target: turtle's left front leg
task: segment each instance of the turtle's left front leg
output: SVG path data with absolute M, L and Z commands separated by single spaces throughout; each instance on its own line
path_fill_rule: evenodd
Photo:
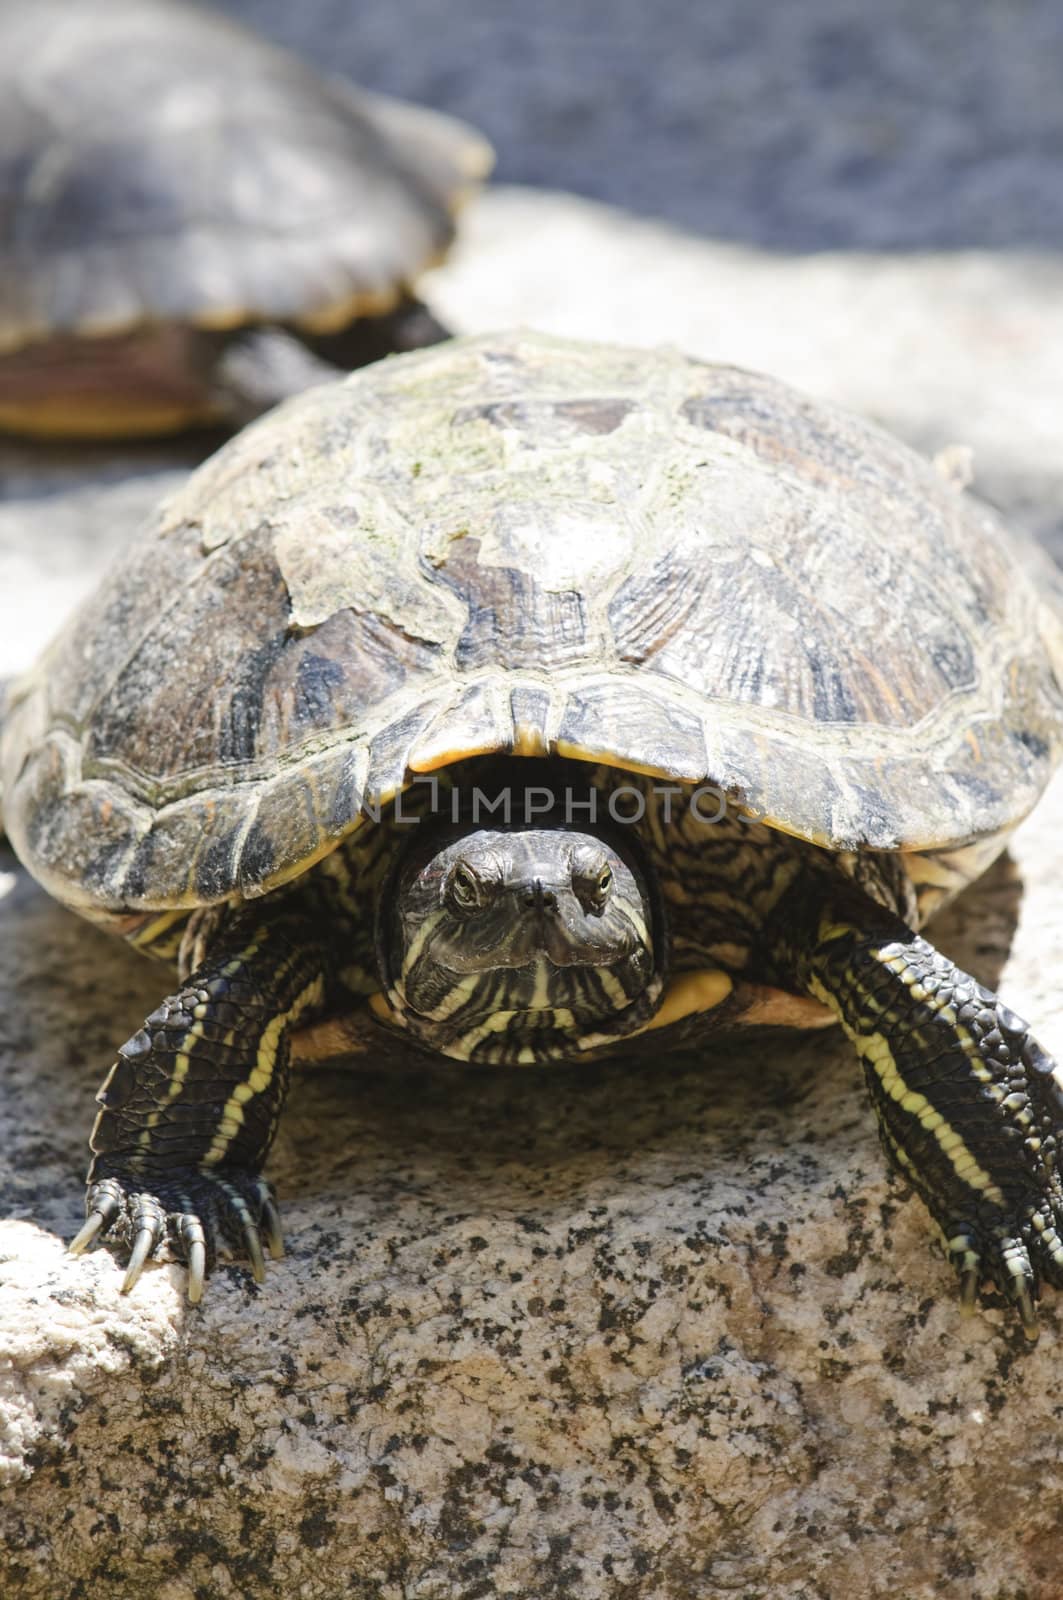
M 903 1175 L 919 1193 L 941 1229 L 950 1258 L 960 1275 L 963 1304 L 972 1305 L 982 1278 L 989 1278 L 1017 1308 L 1028 1337 L 1037 1337 L 1035 1303 L 1043 1280 L 1063 1288 L 1063 1187 L 1058 1166 L 1063 1148 L 1063 1094 L 1051 1060 L 1022 1021 L 993 994 L 857 889 L 807 879 L 794 886 L 778 926 L 783 966 L 804 990 L 832 1009 L 860 1054 L 885 1145 Z
M 147 1019 L 142 1029 L 122 1046 L 97 1098 L 101 1107 L 90 1141 L 93 1152 L 86 1201 L 87 1222 L 69 1248 L 79 1254 L 98 1236 L 110 1230 L 131 1252 L 122 1292 L 130 1290 L 145 1263 L 167 1238 L 189 1267 L 189 1300 L 200 1300 L 205 1273 L 223 1249 L 246 1251 L 258 1280 L 264 1273 L 260 1228 L 274 1257 L 283 1253 L 279 1220 L 271 1188 L 259 1174 L 273 1139 L 287 1089 L 290 1030 L 299 1018 L 323 999 L 327 959 L 308 921 L 283 902 L 250 910 L 225 925 L 205 961 Z

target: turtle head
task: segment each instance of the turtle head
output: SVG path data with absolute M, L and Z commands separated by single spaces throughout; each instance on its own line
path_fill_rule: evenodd
M 440 1053 L 468 1061 L 525 1063 L 573 1058 L 645 1024 L 659 1002 L 662 979 L 658 954 L 660 917 L 641 865 L 623 841 L 563 827 L 528 826 L 502 829 L 452 828 L 415 841 L 401 859 L 380 919 L 380 950 L 392 1019 Z

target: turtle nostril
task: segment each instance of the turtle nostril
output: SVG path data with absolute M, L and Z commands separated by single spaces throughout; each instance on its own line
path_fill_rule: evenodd
M 544 890 L 540 881 L 536 880 L 533 887 L 527 889 L 522 896 L 522 904 L 526 910 L 548 910 L 555 911 L 557 907 L 557 897 L 555 892 L 551 890 Z

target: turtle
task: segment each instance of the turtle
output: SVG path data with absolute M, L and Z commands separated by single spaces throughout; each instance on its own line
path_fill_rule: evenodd
M 192 1303 L 217 1257 L 283 1253 L 277 1201 L 262 1171 L 296 1060 L 374 1046 L 500 1069 L 711 1047 L 724 1028 L 743 1024 L 840 1025 L 857 1049 L 888 1154 L 937 1223 L 969 1309 L 987 1282 L 1001 1291 L 1033 1339 L 1042 1284 L 1063 1285 L 1063 1089 L 1027 1023 L 926 940 L 926 919 L 990 863 L 1046 785 L 1063 740 L 1063 581 L 1037 546 L 908 447 L 873 425 L 761 375 L 674 352 L 564 340 L 518 328 L 396 356 L 293 398 L 246 428 L 197 469 L 8 698 L 0 754 L 8 835 L 27 868 L 59 901 L 178 969 L 169 994 L 117 1052 L 98 1097 L 80 1253 L 101 1236 L 128 1253 L 125 1291 L 160 1253 L 186 1261 Z
M 286 395 L 386 353 L 434 342 L 447 332 L 412 293 L 411 281 L 444 254 L 453 237 L 455 211 L 494 161 L 488 141 L 455 118 L 324 78 L 301 59 L 205 8 L 172 0 L 103 0 L 81 8 L 60 0 L 0 0 L 0 429 L 32 437 L 100 438 L 160 434 L 195 426 L 240 424 Z

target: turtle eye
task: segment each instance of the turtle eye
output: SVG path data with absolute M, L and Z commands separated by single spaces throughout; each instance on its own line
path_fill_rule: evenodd
M 446 881 L 445 896 L 451 906 L 460 911 L 468 911 L 476 908 L 483 904 L 485 897 L 485 885 L 473 868 L 466 863 L 459 861 L 452 868 Z
M 603 910 L 613 883 L 613 871 L 603 853 L 588 854 L 580 853 L 572 864 L 572 887 L 577 899 L 585 911 L 598 914 Z

